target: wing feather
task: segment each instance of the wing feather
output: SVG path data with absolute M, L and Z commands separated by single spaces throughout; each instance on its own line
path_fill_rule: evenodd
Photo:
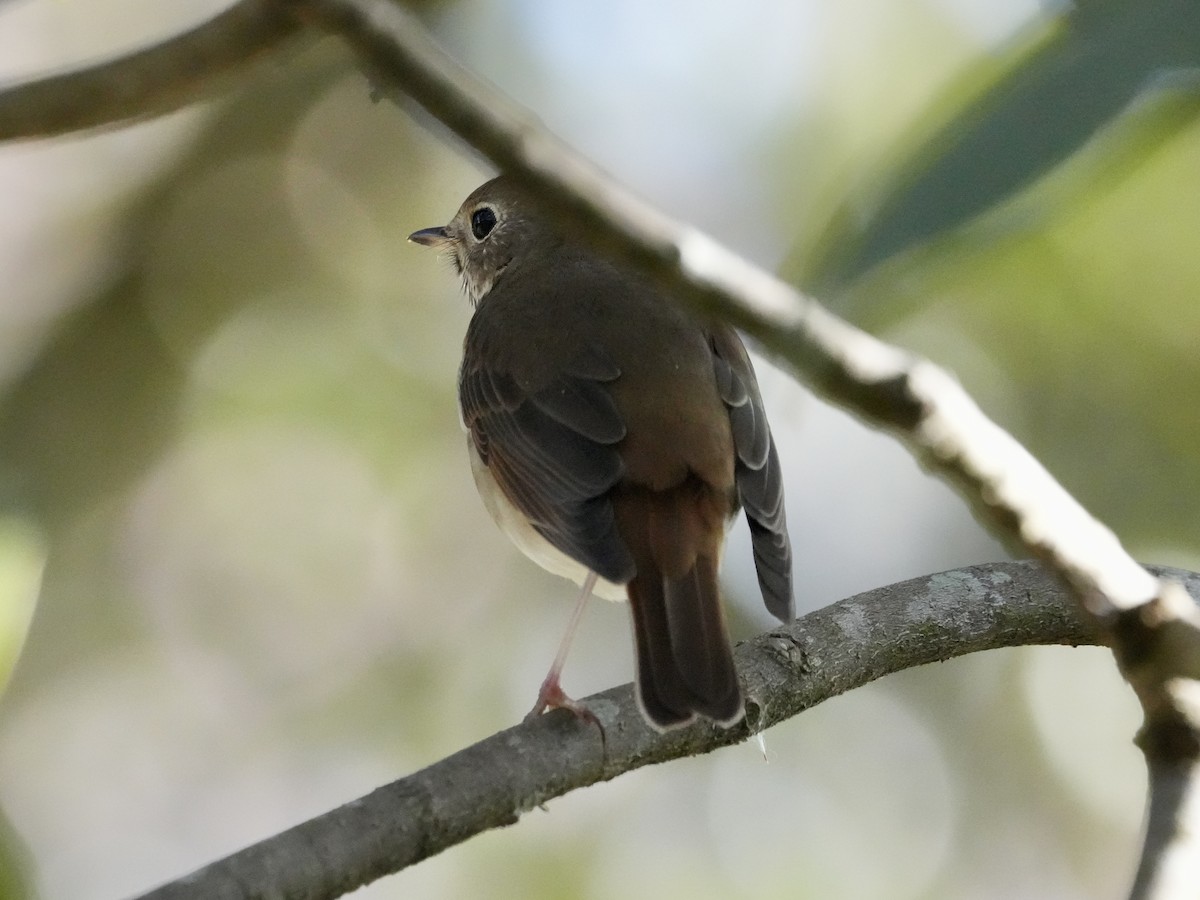
M 758 580 L 767 609 L 780 620 L 787 621 L 794 617 L 791 546 L 787 528 L 780 461 L 770 431 L 752 366 L 740 339 L 732 329 L 722 326 L 711 332 L 714 373 L 719 392 L 728 409 L 737 461 L 735 476 L 739 500 L 745 511 L 750 529 Z
M 612 507 L 606 495 L 624 476 L 624 465 L 615 446 L 625 435 L 625 425 L 604 383 L 620 375 L 595 352 L 539 390 L 526 392 L 512 375 L 487 368 L 477 359 L 464 364 L 460 377 L 460 399 L 464 422 L 482 459 L 507 497 L 552 545 L 612 582 L 624 583 L 634 576 L 632 556 L 617 532 Z

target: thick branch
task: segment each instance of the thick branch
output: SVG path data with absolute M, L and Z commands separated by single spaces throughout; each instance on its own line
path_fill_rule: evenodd
M 586 699 L 606 731 L 606 756 L 596 729 L 560 710 L 492 736 L 421 771 L 146 894 L 144 900 L 288 897 L 297 900 L 332 898 L 447 849 L 484 830 L 515 823 L 522 814 L 572 790 L 606 780 L 642 766 L 707 752 L 740 741 L 823 701 L 891 673 L 985 649 L 1032 644 L 1089 644 L 1096 640 L 1061 585 L 1038 564 L 1026 562 L 977 566 L 912 580 L 851 597 L 737 647 L 737 662 L 748 697 L 746 721 L 730 731 L 700 725 L 663 735 L 648 729 L 636 707 L 631 684 Z M 1170 576 L 1186 580 L 1200 594 L 1200 575 L 1172 570 Z
M 44 137 L 166 113 L 195 101 L 296 31 L 297 20 L 273 0 L 243 0 L 195 29 L 120 59 L 14 86 L 0 92 L 0 140 Z

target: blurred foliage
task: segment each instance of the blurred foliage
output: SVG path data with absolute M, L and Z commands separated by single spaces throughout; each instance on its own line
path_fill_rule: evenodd
M 867 189 L 848 199 L 815 246 L 796 260 L 796 277 L 820 297 L 830 297 L 873 267 L 921 243 L 931 241 L 1006 201 L 1070 158 L 1106 128 L 1128 128 L 1127 116 L 1142 118 L 1136 134 L 1124 134 L 1112 152 L 1124 150 L 1121 168 L 1141 166 L 1154 148 L 1193 123 L 1200 109 L 1200 84 L 1194 76 L 1200 66 L 1200 7 L 1189 0 L 1091 0 L 1064 8 L 1058 18 L 1046 20 L 1009 50 L 1010 66 L 997 76 L 994 60 L 978 64 L 978 74 L 957 79 L 945 99 L 930 106 L 930 113 L 944 120 L 924 139 L 915 136 L 928 129 L 916 121 L 905 140 L 916 149 L 886 154 L 888 164 Z M 1148 123 L 1138 114 L 1141 103 L 1159 103 L 1158 92 L 1169 92 L 1171 111 Z M 1102 174 L 1119 180 L 1121 173 L 1110 166 Z M 983 83 L 980 93 L 970 94 L 970 85 Z M 1172 72 L 1191 76 L 1176 83 Z
M 27 849 L 16 831 L 0 809 L 0 900 L 33 900 L 35 894 L 28 879 L 31 861 Z
M 45 561 L 45 547 L 40 535 L 28 528 L 24 520 L 12 517 L 0 520 L 0 692 L 1 694 L 17 658 L 31 618 L 40 586 L 41 576 Z
M 866 177 L 794 255 L 787 272 L 826 303 L 871 331 L 888 332 L 957 371 L 967 387 L 1095 513 L 1115 527 L 1134 551 L 1175 556 L 1184 566 L 1195 557 L 1194 531 L 1200 516 L 1200 417 L 1181 413 L 1200 386 L 1199 319 L 1200 267 L 1192 247 L 1200 225 L 1200 6 L 1187 0 L 1094 0 L 1068 7 L 1009 47 L 1006 67 L 991 59 L 954 85 L 926 116 L 935 126 L 917 124 L 895 143 L 915 149 L 885 154 L 876 174 Z M 998 367 L 1019 396 L 1016 406 L 992 396 Z

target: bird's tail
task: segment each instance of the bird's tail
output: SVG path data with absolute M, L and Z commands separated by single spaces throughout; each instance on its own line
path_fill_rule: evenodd
M 656 565 L 640 565 L 636 577 L 627 585 L 636 644 L 638 697 L 647 719 L 664 729 L 685 725 L 701 715 L 723 725 L 732 725 L 743 716 L 743 703 L 718 590 L 717 559 L 711 555 L 699 555 L 690 571 L 679 577 L 665 577 Z

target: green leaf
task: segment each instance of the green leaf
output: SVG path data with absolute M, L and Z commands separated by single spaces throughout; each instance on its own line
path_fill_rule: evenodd
M 0 518 L 0 693 L 7 683 L 25 638 L 39 591 L 46 554 L 45 545 L 41 535 L 22 520 L 12 517 Z
M 1042 34 L 1024 37 L 1023 45 L 1009 50 L 1015 64 L 946 123 L 933 128 L 870 186 L 846 200 L 803 263 L 792 266 L 790 274 L 821 297 L 831 299 L 882 262 L 956 230 L 1025 191 L 1098 138 L 1107 144 L 1111 164 L 1092 169 L 1093 176 L 1112 175 L 1114 165 L 1132 167 L 1147 156 L 1148 144 L 1167 141 L 1195 118 L 1200 107 L 1200 81 L 1191 76 L 1200 64 L 1200 4 L 1190 0 L 1094 0 L 1074 6 Z M 1107 128 L 1121 127 L 1125 146 L 1104 137 Z

